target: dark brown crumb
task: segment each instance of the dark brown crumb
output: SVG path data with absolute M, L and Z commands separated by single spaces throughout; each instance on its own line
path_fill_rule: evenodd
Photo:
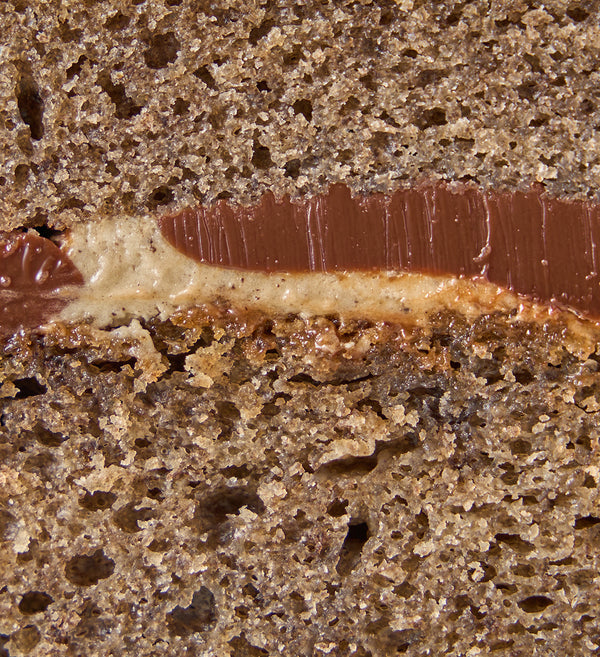
M 600 647 L 598 575 L 600 394 L 599 353 L 571 350 L 566 327 L 515 322 L 504 316 L 485 316 L 470 325 L 459 316 L 434 317 L 428 330 L 363 322 L 247 317 L 241 322 L 225 311 L 212 315 L 202 309 L 124 329 L 54 328 L 45 336 L 17 336 L 6 346 L 0 363 L 3 397 L 0 401 L 0 572 L 0 631 L 8 654 L 162 654 L 189 650 L 189 654 L 252 655 L 300 654 L 325 655 L 464 655 L 479 648 L 483 653 L 589 655 Z
M 553 195 L 595 196 L 600 182 L 597 155 L 592 147 L 600 124 L 600 104 L 597 100 L 599 41 L 595 36 L 599 8 L 593 3 L 491 3 L 482 1 L 457 4 L 425 0 L 358 2 L 347 0 L 301 4 L 287 1 L 253 4 L 240 0 L 199 4 L 194 0 L 84 3 L 10 1 L 0 5 L 5 84 L 1 91 L 0 229 L 50 222 L 55 227 L 114 213 L 137 214 L 166 207 L 184 207 L 225 197 L 248 202 L 268 190 L 297 195 L 321 190 L 329 183 L 344 181 L 361 191 L 386 190 L 423 177 L 472 180 L 484 186 L 511 187 L 543 182 Z

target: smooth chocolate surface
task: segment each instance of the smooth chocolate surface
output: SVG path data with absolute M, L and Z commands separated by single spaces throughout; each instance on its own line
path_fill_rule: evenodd
M 0 335 L 8 335 L 21 328 L 35 328 L 64 308 L 69 301 L 67 297 L 60 294 L 61 289 L 67 286 L 76 286 L 83 285 L 83 277 L 70 260 L 65 256 L 54 242 L 31 232 L 14 231 L 7 233 L 0 233 Z
M 235 269 L 271 272 L 318 272 L 376 270 L 409 271 L 467 277 L 481 277 L 500 286 L 542 302 L 557 303 L 594 316 L 600 316 L 600 290 L 598 270 L 600 235 L 600 206 L 589 202 L 551 198 L 540 187 L 524 192 L 485 192 L 473 186 L 435 183 L 397 191 L 391 195 L 352 196 L 350 189 L 342 184 L 333 185 L 326 194 L 298 201 L 286 197 L 277 199 L 269 192 L 254 206 L 233 205 L 224 199 L 208 207 L 199 206 L 161 217 L 159 223 L 162 234 L 179 251 L 200 262 Z

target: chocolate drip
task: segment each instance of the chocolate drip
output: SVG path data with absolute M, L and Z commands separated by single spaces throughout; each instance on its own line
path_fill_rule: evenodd
M 600 206 L 591 202 L 550 198 L 538 186 L 524 192 L 485 192 L 472 186 L 435 183 L 397 191 L 391 195 L 352 196 L 348 186 L 334 184 L 327 193 L 298 201 L 288 198 L 276 199 L 272 193 L 266 193 L 257 205 L 246 207 L 221 200 L 211 206 L 199 206 L 161 217 L 159 223 L 163 236 L 178 250 L 199 262 L 235 269 L 269 272 L 321 272 L 375 270 L 404 271 L 484 278 L 495 284 L 542 302 L 563 304 L 585 313 L 600 316 L 600 288 L 598 270 L 600 235 Z
M 14 232 L 0 234 L 0 335 L 10 335 L 20 328 L 34 328 L 62 310 L 70 300 L 60 293 L 65 286 L 83 286 L 83 278 L 78 270 L 53 242 L 34 233 Z

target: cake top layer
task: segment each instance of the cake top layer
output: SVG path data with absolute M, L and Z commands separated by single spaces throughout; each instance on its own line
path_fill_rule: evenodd
M 266 190 L 294 196 L 322 191 L 328 184 L 344 181 L 355 191 L 389 191 L 421 179 L 473 180 L 487 188 L 526 187 L 541 181 L 552 195 L 596 196 L 600 175 L 597 149 L 600 30 L 598 16 L 586 3 L 546 2 L 472 3 L 450 7 L 448 3 L 414 1 L 366 3 L 198 3 L 187 0 L 87 3 L 13 1 L 1 4 L 4 74 L 0 82 L 0 139 L 4 147 L 0 162 L 0 229 L 46 224 L 61 228 L 74 221 L 103 216 L 154 213 L 230 197 L 243 203 L 257 200 Z

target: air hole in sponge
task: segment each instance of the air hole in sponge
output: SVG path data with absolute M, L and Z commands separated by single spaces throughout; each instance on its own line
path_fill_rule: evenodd
M 177 98 L 174 103 L 173 108 L 173 113 L 178 116 L 182 116 L 188 112 L 190 104 L 190 102 L 182 98 Z
M 30 169 L 28 165 L 22 163 L 16 166 L 14 172 L 14 177 L 16 185 L 23 185 L 26 181 L 29 175 Z
M 104 555 L 103 550 L 99 549 L 90 555 L 79 555 L 71 558 L 67 563 L 65 567 L 65 577 L 73 584 L 79 586 L 89 586 L 97 584 L 99 580 L 108 578 L 114 573 L 114 561 Z
M 336 499 L 330 503 L 327 509 L 328 514 L 333 517 L 340 517 L 346 514 L 346 509 L 348 505 L 348 501 L 344 499 L 342 500 Z
M 447 125 L 446 111 L 438 106 L 433 108 L 424 110 L 419 117 L 416 118 L 415 123 L 419 128 L 423 130 L 431 127 Z
M 386 420 L 381 404 L 377 400 L 369 398 L 364 398 L 357 403 L 357 409 L 363 412 L 370 410 L 382 419 Z
M 121 372 L 124 367 L 128 365 L 133 368 L 137 362 L 133 357 L 124 361 L 114 361 L 104 360 L 92 361 L 90 364 L 98 368 L 99 371 L 105 373 L 109 372 L 113 372 L 117 373 Z
M 101 491 L 94 491 L 93 493 L 87 492 L 85 493 L 84 497 L 79 500 L 79 504 L 83 507 L 91 511 L 105 510 L 111 508 L 117 497 L 116 493 Z
M 500 543 L 506 544 L 516 552 L 520 554 L 527 554 L 533 550 L 534 548 L 533 544 L 522 539 L 518 534 L 499 533 L 495 535 L 495 539 Z
M 135 104 L 133 100 L 127 96 L 124 84 L 114 84 L 109 71 L 103 71 L 99 73 L 97 80 L 99 85 L 102 89 L 109 97 L 115 106 L 115 114 L 118 119 L 127 119 L 137 115 L 141 112 L 142 106 Z
M 17 86 L 16 91 L 17 102 L 20 115 L 24 123 L 29 126 L 32 139 L 37 140 L 41 139 L 44 131 L 43 124 L 43 118 L 44 104 L 35 81 L 31 74 L 24 73 Z
M 167 376 L 176 372 L 186 372 L 185 363 L 186 359 L 190 352 L 183 352 L 185 353 L 171 354 L 167 354 L 166 357 L 169 363 L 169 367 L 163 376 Z
M 363 547 L 370 536 L 370 532 L 367 523 L 351 521 L 348 527 L 348 531 L 343 543 L 336 569 L 339 575 L 343 576 L 347 575 L 354 570 L 360 561 Z
M 66 73 L 67 80 L 70 80 L 77 75 L 78 76 L 81 72 L 82 68 L 84 64 L 87 59 L 83 54 L 77 61 L 67 68 Z
M 254 167 L 258 169 L 269 169 L 273 164 L 271 157 L 269 148 L 264 146 L 257 142 L 255 142 L 253 149 L 253 153 L 251 162 Z
M 533 565 L 525 563 L 521 564 L 522 563 L 518 564 L 512 569 L 515 575 L 522 577 L 532 577 L 536 575 L 536 571 Z
M 409 599 L 413 594 L 417 592 L 416 587 L 411 584 L 406 580 L 398 585 L 394 587 L 392 592 L 396 595 L 404 598 Z
M 393 23 L 395 15 L 393 10 L 385 10 L 381 13 L 379 21 L 379 25 L 383 26 L 387 26 Z
M 19 391 L 15 397 L 15 399 L 23 399 L 44 394 L 47 390 L 47 387 L 39 383 L 35 377 L 28 377 L 15 380 L 12 383 L 17 387 Z
M 51 431 L 45 428 L 38 423 L 29 432 L 29 430 L 22 432 L 22 434 L 33 438 L 42 444 L 48 447 L 58 447 L 69 438 L 61 433 Z
M 113 31 L 120 31 L 128 25 L 130 21 L 130 17 L 119 11 L 113 15 L 104 22 L 104 28 Z
M 216 624 L 217 618 L 217 614 L 214 594 L 207 587 L 203 586 L 194 593 L 192 599 L 191 604 L 187 607 L 176 606 L 172 611 L 167 614 L 167 625 L 171 634 L 182 637 L 186 637 L 195 632 L 203 632 L 211 629 Z
M 157 487 L 150 488 L 147 492 L 146 496 L 150 498 L 158 501 L 162 501 L 164 498 L 164 496 L 161 489 Z
M 527 385 L 535 380 L 535 376 L 528 370 L 524 369 L 516 370 L 513 373 L 517 382 L 521 385 Z
M 329 462 L 320 466 L 318 470 L 321 477 L 328 478 L 353 477 L 360 477 L 365 476 L 374 470 L 377 465 L 377 455 L 374 453 L 368 456 L 348 457 L 343 457 Z
M 533 80 L 528 80 L 517 86 L 516 89 L 520 98 L 524 100 L 533 100 L 537 92 L 538 88 L 538 84 Z
M 83 209 L 85 206 L 85 202 L 78 198 L 73 196 L 69 196 L 62 203 L 60 207 L 61 210 L 70 209 Z
M 275 23 L 272 19 L 268 18 L 261 22 L 258 26 L 254 27 L 250 32 L 248 40 L 251 45 L 257 45 L 258 41 L 267 35 L 275 25 Z
M 153 191 L 147 204 L 149 208 L 154 209 L 160 205 L 164 205 L 170 203 L 173 199 L 173 193 L 171 189 L 165 185 L 161 185 Z
M 589 15 L 588 11 L 584 7 L 579 4 L 572 4 L 567 7 L 566 13 L 569 18 L 575 22 L 581 22 L 587 19 Z
M 242 592 L 243 590 L 244 595 L 248 596 L 254 599 L 258 599 L 260 595 L 260 591 L 258 590 L 256 586 L 249 582 L 242 587 Z
M 423 89 L 432 84 L 436 84 L 442 79 L 447 76 L 448 72 L 446 69 L 423 69 L 418 75 L 415 81 L 416 86 Z
M 136 502 L 131 502 L 116 511 L 114 515 L 114 522 L 121 530 L 127 533 L 135 533 L 141 531 L 141 528 L 138 524 L 139 521 L 146 521 L 152 519 L 155 515 L 153 509 L 149 507 L 136 508 L 139 504 Z
M 63 231 L 52 228 L 46 225 L 42 225 L 40 226 L 36 226 L 32 227 L 32 230 L 36 231 L 41 237 L 52 240 L 63 233 Z
M 299 44 L 295 44 L 291 51 L 285 52 L 283 58 L 283 62 L 284 66 L 291 67 L 296 67 L 301 60 L 304 59 L 303 49 Z
M 298 159 L 292 159 L 284 164 L 285 175 L 295 180 L 299 176 L 301 167 L 301 161 Z
M 461 12 L 460 8 L 454 10 L 449 14 L 446 17 L 444 22 L 449 26 L 457 24 L 460 21 L 461 17 Z
M 220 417 L 223 419 L 235 421 L 240 419 L 241 415 L 239 410 L 233 402 L 227 401 L 216 401 L 215 404 Z
M 530 442 L 526 440 L 522 439 L 516 439 L 510 443 L 510 450 L 513 455 L 529 455 L 532 451 L 532 447 Z
M 538 613 L 544 611 L 549 606 L 553 604 L 553 600 L 545 596 L 537 595 L 525 598 L 517 603 L 520 608 L 527 613 Z
M 580 517 L 575 520 L 574 527 L 576 530 L 589 528 L 594 526 L 600 523 L 600 518 L 589 515 L 591 516 Z
M 305 117 L 309 123 L 312 119 L 312 115 L 313 109 L 312 104 L 309 100 L 305 99 L 297 99 L 293 104 L 293 108 L 296 115 L 301 114 Z
M 31 591 L 24 594 L 18 606 L 20 612 L 26 615 L 30 615 L 45 611 L 50 604 L 54 601 L 52 597 L 46 593 L 37 591 Z
M 144 53 L 144 59 L 146 64 L 149 68 L 156 69 L 164 68 L 170 63 L 174 62 L 180 49 L 181 45 L 172 31 L 164 34 L 157 34 L 152 36 L 147 49 Z
M 65 43 L 76 43 L 80 42 L 83 33 L 82 29 L 76 28 L 72 28 L 68 22 L 59 23 L 59 33 L 61 40 Z
M 220 471 L 224 476 L 229 477 L 234 477 L 237 479 L 244 479 L 248 477 L 252 471 L 250 469 L 245 463 L 241 465 L 231 465 L 221 469 Z
M 219 529 L 226 520 L 228 515 L 234 515 L 244 506 L 258 515 L 264 512 L 265 506 L 258 494 L 249 486 L 238 486 L 232 487 L 222 486 L 212 490 L 197 503 L 193 518 L 196 528 L 201 532 Z
M 201 80 L 208 88 L 212 89 L 216 89 L 216 82 L 214 78 L 206 66 L 201 66 L 193 72 L 194 76 Z

